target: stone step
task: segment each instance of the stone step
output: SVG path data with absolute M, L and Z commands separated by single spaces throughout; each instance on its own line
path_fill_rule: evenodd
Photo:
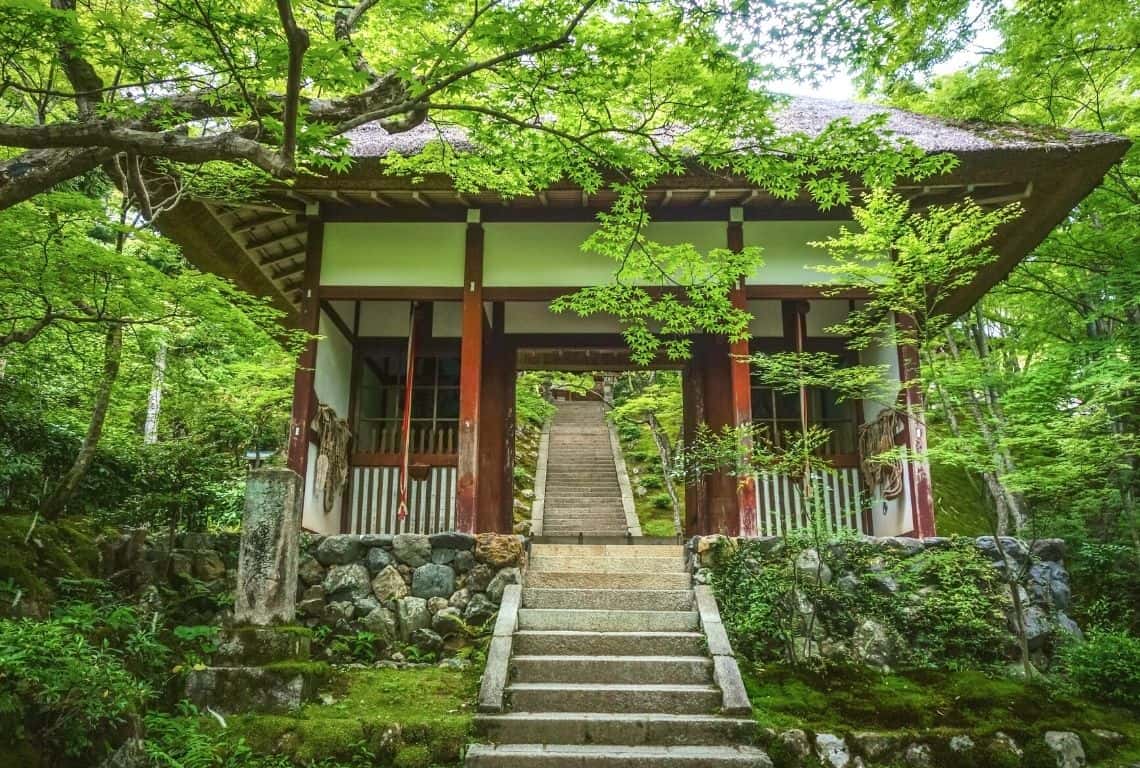
M 522 655 L 608 655 L 633 656 L 700 655 L 706 652 L 705 636 L 699 632 L 617 632 L 554 630 L 521 630 L 514 635 L 514 651 Z
M 574 609 L 539 609 L 523 608 L 518 611 L 518 628 L 525 630 L 577 630 L 586 631 L 643 632 L 695 631 L 699 627 L 697 611 L 641 611 Z
M 752 719 L 731 718 L 717 715 L 679 715 L 659 713 L 527 713 L 518 712 L 499 715 L 476 715 L 476 732 L 494 742 L 502 743 L 584 744 L 599 745 L 654 746 L 749 744 L 754 740 L 758 724 Z
M 679 590 L 629 590 L 607 589 L 560 589 L 524 588 L 522 606 L 528 608 L 544 608 L 676 611 L 689 611 L 693 609 L 695 600 L 691 589 Z
M 715 714 L 721 705 L 721 691 L 713 685 L 664 685 L 634 684 L 512 683 L 504 690 L 510 710 L 516 712 L 630 712 L 688 714 Z
M 652 572 L 615 572 L 599 573 L 556 571 L 539 571 L 531 567 L 525 578 L 525 587 L 562 589 L 583 588 L 612 589 L 691 589 L 691 575 L 681 570 Z
M 468 749 L 465 766 L 471 768 L 770 768 L 773 764 L 764 751 L 754 747 L 720 746 L 637 746 L 514 744 L 485 745 L 475 744 Z
M 540 555 L 559 556 L 602 556 L 637 557 L 641 556 L 660 557 L 673 556 L 680 560 L 684 558 L 684 547 L 671 542 L 660 544 L 637 543 L 644 539 L 634 538 L 631 543 L 599 544 L 586 543 L 576 544 L 533 543 L 531 551 L 532 557 Z
M 616 572 L 657 573 L 671 571 L 684 571 L 684 561 L 670 554 L 665 557 L 640 556 L 636 557 L 606 557 L 590 556 L 584 557 L 562 556 L 532 556 L 530 566 L 531 571 L 586 572 L 598 574 Z
M 576 683 L 691 685 L 712 685 L 712 659 L 706 656 L 646 656 L 568 655 L 516 655 L 510 660 L 514 674 L 513 680 L 522 683 Z

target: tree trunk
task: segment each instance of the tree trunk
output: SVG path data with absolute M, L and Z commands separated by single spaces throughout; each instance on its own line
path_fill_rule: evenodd
M 57 519 L 74 495 L 94 459 L 102 433 L 111 398 L 112 390 L 120 369 L 123 337 L 122 324 L 113 322 L 107 329 L 105 338 L 103 374 L 96 396 L 88 429 L 74 463 L 48 498 L 42 502 L 40 511 L 44 518 L 51 520 Z
M 652 435 L 658 450 L 663 472 L 666 489 L 670 497 L 673 513 L 675 532 L 680 535 L 683 531 L 681 504 L 676 492 L 671 476 L 673 465 L 672 455 L 668 438 L 656 417 L 654 413 L 649 413 L 647 420 Z
M 967 389 L 963 394 L 965 401 L 965 409 L 972 419 L 993 459 L 994 465 L 993 476 L 994 482 L 990 489 L 1003 499 L 1010 515 L 1013 529 L 1020 529 L 1025 524 L 1026 515 L 1020 500 L 1016 495 L 1009 491 L 1001 481 L 1001 475 L 1013 471 L 1012 459 L 1002 447 L 991 423 L 987 420 L 978 397 L 974 392 Z M 955 360 L 960 360 L 960 352 L 951 332 L 947 330 L 946 335 L 948 349 Z
M 165 341 L 160 341 L 155 357 L 151 386 L 148 398 L 147 412 L 144 429 L 144 444 L 150 445 L 156 443 L 158 439 L 158 427 L 166 365 L 166 354 L 167 350 Z

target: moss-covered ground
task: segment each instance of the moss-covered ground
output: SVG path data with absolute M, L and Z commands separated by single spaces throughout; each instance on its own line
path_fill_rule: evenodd
M 308 765 L 323 760 L 353 763 L 361 761 L 398 768 L 429 768 L 460 765 L 463 748 L 471 734 L 475 698 L 479 677 L 478 664 L 464 670 L 423 667 L 408 669 L 352 669 L 336 671 L 326 687 L 325 702 L 309 704 L 294 715 L 238 715 L 229 719 L 230 738 L 241 738 L 257 754 L 283 756 L 296 765 Z
M 1047 681 L 1027 681 L 975 671 L 951 672 L 915 672 L 885 675 L 862 670 L 834 671 L 823 674 L 772 666 L 759 670 L 742 670 L 759 726 L 773 729 L 802 728 L 811 732 L 848 733 L 859 731 L 878 731 L 930 736 L 944 730 L 947 734 L 967 732 L 983 738 L 1001 730 L 1022 744 L 1040 741 L 1045 731 L 1056 730 L 1079 732 L 1092 765 L 1129 766 L 1140 760 L 1140 713 L 1110 707 L 1068 695 Z M 1114 748 L 1093 733 L 1095 728 L 1124 734 L 1126 743 Z
M 46 611 L 47 605 L 55 596 L 55 587 L 59 578 L 74 579 L 87 579 L 92 577 L 98 567 L 99 555 L 95 543 L 98 533 L 96 526 L 84 519 L 55 521 L 49 524 L 39 520 L 33 527 L 33 517 L 29 515 L 12 515 L 0 514 L 0 548 L 4 553 L 0 565 L 0 615 L 13 604 L 17 597 L 34 615 Z

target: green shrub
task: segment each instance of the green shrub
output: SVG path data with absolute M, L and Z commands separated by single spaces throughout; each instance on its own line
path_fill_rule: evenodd
M 672 497 L 666 492 L 662 492 L 653 496 L 651 503 L 654 508 L 661 510 L 671 509 L 672 503 Z
M 106 647 L 92 644 L 73 626 L 59 620 L 40 621 L 22 620 L 0 620 L 0 744 L 7 740 L 9 745 L 29 742 L 54 765 L 66 758 L 89 760 L 92 765 L 121 738 L 126 727 L 139 713 L 151 695 L 150 688 L 130 673 L 119 656 Z
M 639 484 L 643 487 L 652 490 L 664 488 L 664 480 L 658 475 L 652 474 L 648 474 L 639 478 Z
M 1093 631 L 1085 641 L 1070 641 L 1061 646 L 1057 655 L 1060 665 L 1077 691 L 1091 699 L 1097 699 L 1132 707 L 1140 707 L 1140 639 L 1121 631 L 1102 631 Z

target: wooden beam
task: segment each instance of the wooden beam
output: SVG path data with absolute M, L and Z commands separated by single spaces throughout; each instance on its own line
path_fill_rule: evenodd
M 321 296 L 327 299 L 348 300 L 391 300 L 458 301 L 463 299 L 464 292 L 461 287 L 437 286 L 415 286 L 323 285 L 321 289 Z
M 473 533 L 477 532 L 479 493 L 479 428 L 482 379 L 484 314 L 482 285 L 483 273 L 483 229 L 480 223 L 469 223 L 467 227 L 462 308 L 462 330 L 460 360 L 459 447 L 456 510 L 456 528 L 462 532 Z
M 295 368 L 292 414 L 290 426 L 287 460 L 288 467 L 304 478 L 307 470 L 308 452 L 308 428 L 312 418 L 316 398 L 314 386 L 320 311 L 319 278 L 323 247 L 323 222 L 311 221 L 308 225 L 308 247 L 302 289 L 300 328 L 311 335 L 305 343 Z
M 355 344 L 356 338 L 354 331 L 348 325 L 331 304 L 328 300 L 322 299 L 320 302 L 320 307 L 350 344 Z

